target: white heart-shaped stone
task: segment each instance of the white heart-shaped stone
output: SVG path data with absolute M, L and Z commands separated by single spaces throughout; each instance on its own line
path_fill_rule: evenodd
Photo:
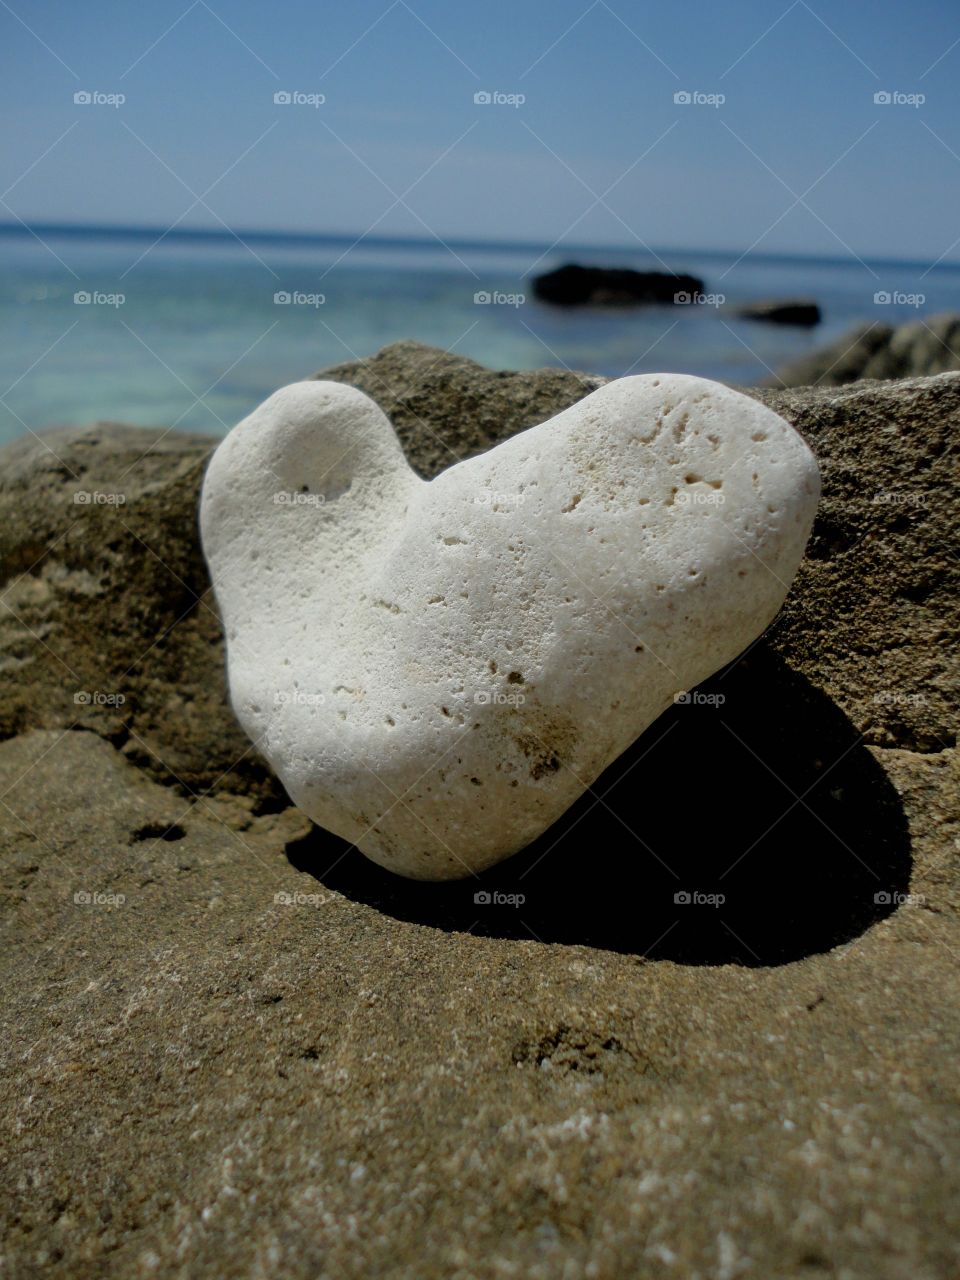
M 338 382 L 306 381 L 279 390 L 223 440 L 207 468 L 201 503 L 201 536 L 226 629 L 230 699 L 242 725 L 302 811 L 389 869 L 414 878 L 446 879 L 478 871 L 517 851 L 546 829 L 675 699 L 738 655 L 773 619 L 798 568 L 820 494 L 817 463 L 798 433 L 774 412 L 724 386 L 694 377 L 651 374 L 614 380 L 555 417 L 426 482 L 410 469 L 390 422 L 370 397 Z

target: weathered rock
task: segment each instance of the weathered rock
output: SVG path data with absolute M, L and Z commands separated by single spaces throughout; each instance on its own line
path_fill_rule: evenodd
M 436 1277 L 799 1276 L 823 1272 L 855 1280 L 939 1280 L 957 1268 L 960 1144 L 957 1121 L 958 781 L 954 735 L 957 598 L 954 559 L 960 375 L 903 383 L 759 395 L 805 434 L 820 459 L 825 490 L 809 554 L 775 627 L 740 661 L 700 690 L 715 701 L 676 706 L 539 846 L 471 883 L 410 885 L 307 826 L 256 760 L 225 706 L 222 642 L 194 529 L 206 441 L 107 428 L 47 438 L 60 462 L 32 440 L 4 450 L 0 495 L 3 592 L 0 778 L 3 981 L 0 1170 L 4 1264 L 12 1275 Z M 423 475 L 558 411 L 599 384 L 564 372 L 503 374 L 405 343 L 328 374 L 364 387 L 399 425 L 410 457 Z M 126 506 L 73 505 L 76 490 L 125 493 Z M 123 706 L 73 703 L 75 690 L 126 692 Z M 698 808 L 675 779 L 698 779 Z M 698 905 L 696 891 L 727 899 Z
M 766 385 L 781 387 L 820 386 L 837 386 L 858 380 L 885 380 L 921 377 L 960 369 L 960 316 L 953 313 L 930 318 L 922 318 L 896 328 L 879 322 L 859 326 L 826 347 L 786 365 Z
M 603 377 L 547 367 L 536 371 L 489 370 L 469 359 L 413 341 L 394 343 L 367 360 L 336 365 L 314 376 L 349 383 L 368 393 L 386 411 L 416 472 L 429 479 L 448 467 L 555 415 L 607 382 Z
M 256 757 L 228 708 L 220 627 L 197 535 L 196 512 L 204 464 L 216 442 L 180 433 L 102 425 L 79 431 L 45 433 L 42 443 L 28 435 L 3 450 L 0 495 L 0 570 L 4 580 L 0 659 L 9 678 L 0 687 L 0 734 L 79 725 L 107 735 L 159 779 L 197 791 L 212 786 L 257 795 L 257 805 L 285 804 L 284 794 Z M 800 429 L 819 459 L 825 486 L 808 556 L 776 626 L 764 641 L 819 684 L 872 744 L 932 750 L 955 735 L 951 640 L 956 634 L 956 565 L 950 554 L 954 515 L 960 378 L 944 376 L 924 381 L 805 392 L 750 391 Z M 604 379 L 555 370 L 500 373 L 418 343 L 395 343 L 367 361 L 330 368 L 323 377 L 351 383 L 373 397 L 394 423 L 412 465 L 426 477 L 558 412 L 602 384 Z M 75 492 L 123 492 L 126 505 L 74 505 Z M 74 703 L 76 692 L 123 693 L 123 707 Z
M 585 267 L 577 264 L 568 264 L 534 278 L 534 295 L 541 300 L 562 306 L 627 306 L 645 304 L 674 304 L 680 294 L 682 302 L 688 302 L 696 295 L 703 294 L 703 281 L 687 273 L 645 272 L 622 268 Z
M 734 309 L 734 313 L 737 317 L 784 325 L 803 327 L 813 327 L 820 323 L 822 317 L 818 303 L 807 300 L 773 300 L 741 305 Z
M 797 427 L 818 457 L 825 485 L 808 553 L 784 610 L 764 642 L 786 658 L 795 669 L 811 675 L 871 744 L 933 750 L 956 739 L 953 687 L 957 668 L 951 644 L 957 637 L 957 566 L 949 551 L 953 528 L 960 407 L 960 376 L 894 384 L 801 392 L 746 389 Z M 492 443 L 545 417 L 593 390 L 601 380 L 549 369 L 538 373 L 499 373 L 413 342 L 388 347 L 370 360 L 334 367 L 321 376 L 351 383 L 374 397 L 397 427 L 414 466 L 427 451 L 423 474 L 431 475 L 477 450 L 484 431 Z M 452 452 L 446 449 L 447 423 L 453 424 Z M 514 395 L 523 412 L 508 409 Z
M 674 700 L 731 661 L 760 635 L 778 611 L 802 557 L 820 493 L 816 461 L 786 421 L 748 398 L 707 379 L 664 374 L 619 378 L 547 421 L 426 482 L 409 468 L 391 423 L 371 398 L 338 382 L 313 380 L 281 388 L 228 434 L 208 466 L 201 501 L 201 538 L 225 625 L 232 706 L 252 742 L 267 757 L 300 810 L 390 870 L 419 879 L 448 879 L 476 873 L 523 848 L 549 827 Z

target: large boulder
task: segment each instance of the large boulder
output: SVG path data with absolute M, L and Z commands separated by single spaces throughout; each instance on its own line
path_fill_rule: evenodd
M 2 1259 L 11 1274 L 402 1276 L 839 1275 L 886 1280 L 951 1274 L 960 1216 L 955 1090 L 959 879 L 955 726 L 957 441 L 960 374 L 903 382 L 756 394 L 797 426 L 818 453 L 825 491 L 807 557 L 777 624 L 743 657 L 703 687 L 703 700 L 673 707 L 538 846 L 471 884 L 406 884 L 304 821 L 234 724 L 224 696 L 222 638 L 196 533 L 196 498 L 211 440 L 107 425 L 25 439 L 3 450 L 0 489 L 0 729 L 0 941 L 5 957 L 0 1193 L 6 1210 Z M 395 419 L 411 461 L 426 476 L 560 410 L 600 381 L 556 370 L 503 374 L 410 342 L 323 374 L 362 387 Z

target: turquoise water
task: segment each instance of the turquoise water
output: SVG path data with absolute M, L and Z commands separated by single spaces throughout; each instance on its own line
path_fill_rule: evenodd
M 662 252 L 661 260 L 629 250 L 554 250 L 525 246 L 362 244 L 352 248 L 350 239 L 306 244 L 259 237 L 247 248 L 233 240 L 166 240 L 151 249 L 153 237 L 44 234 L 42 244 L 22 234 L 0 236 L 0 441 L 50 425 L 78 425 L 98 420 L 181 427 L 220 436 L 276 387 L 407 337 L 456 351 L 499 369 L 562 365 L 615 376 L 629 372 L 684 371 L 742 384 L 758 382 L 787 360 L 821 345 L 861 321 L 891 322 L 960 308 L 960 267 L 822 261 Z M 569 260 L 693 272 L 705 279 L 707 292 L 725 295 L 727 305 L 768 297 L 810 296 L 820 301 L 826 320 L 815 330 L 792 330 L 734 319 L 712 306 L 603 311 L 558 310 L 532 300 L 531 275 Z M 923 296 L 923 302 L 875 303 L 880 292 Z M 490 303 L 474 302 L 481 292 L 506 296 Z

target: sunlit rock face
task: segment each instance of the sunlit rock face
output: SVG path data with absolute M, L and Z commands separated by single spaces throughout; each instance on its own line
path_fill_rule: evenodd
M 352 387 L 320 380 L 279 390 L 226 437 L 209 464 L 201 499 L 201 538 L 226 629 L 231 701 L 244 729 L 302 810 L 388 869 L 419 879 L 464 877 L 507 857 L 539 835 L 679 696 L 738 655 L 775 617 L 801 560 L 820 492 L 817 462 L 797 432 L 772 410 L 717 383 L 681 375 L 645 375 L 612 381 L 562 413 L 425 482 L 410 469 L 390 422 L 373 400 Z

